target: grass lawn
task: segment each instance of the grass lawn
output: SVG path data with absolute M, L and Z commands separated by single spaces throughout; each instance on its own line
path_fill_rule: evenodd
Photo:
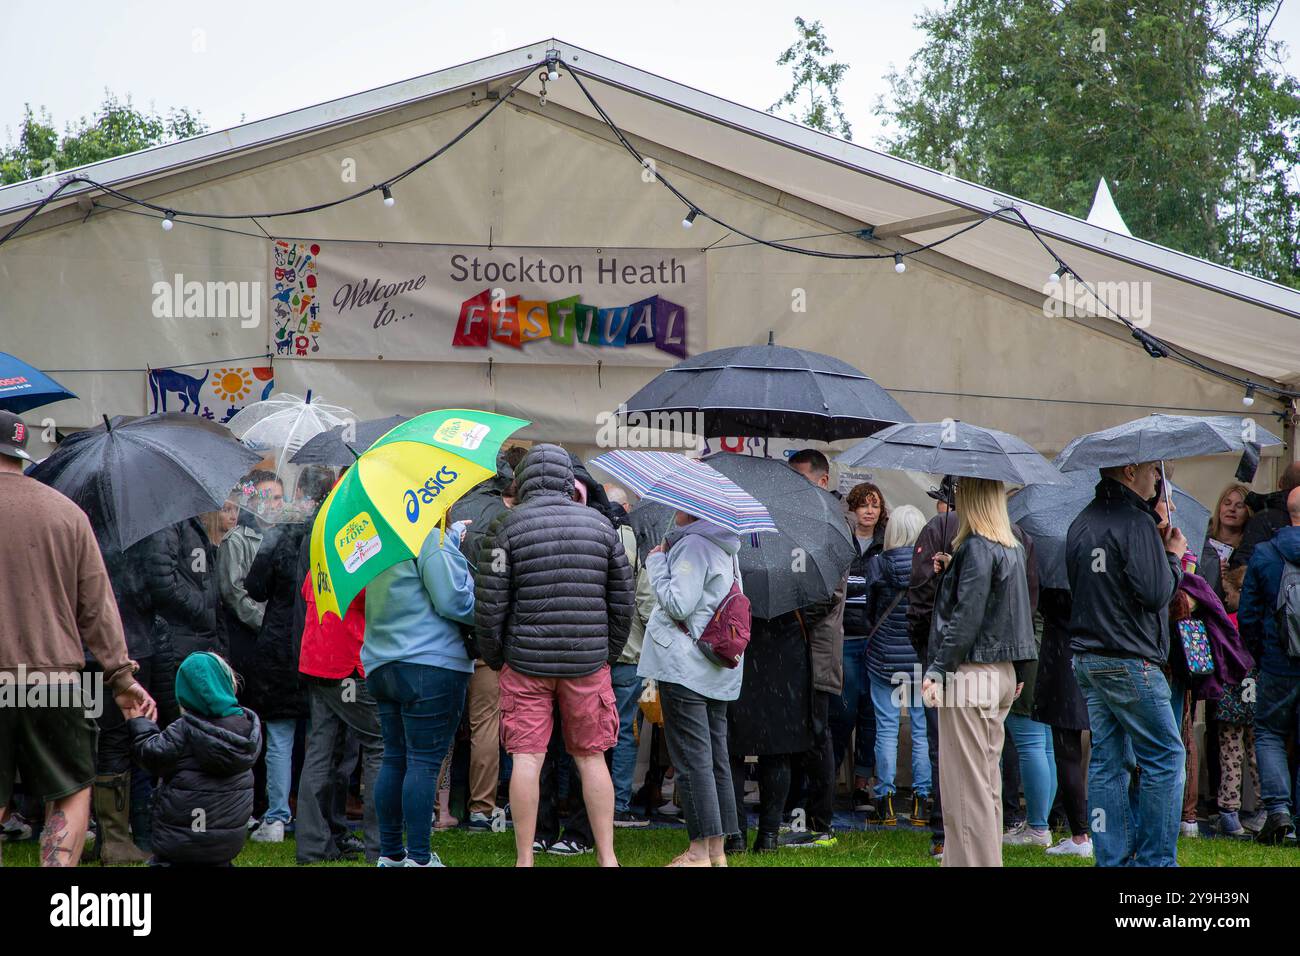
M 735 856 L 728 858 L 731 866 L 851 866 L 855 867 L 938 866 L 928 855 L 929 832 L 902 827 L 894 831 L 878 829 L 840 833 L 835 848 L 786 850 L 774 854 Z M 1179 865 L 1193 867 L 1300 866 L 1300 854 L 1294 846 L 1272 847 L 1220 838 L 1179 839 Z M 449 867 L 502 867 L 514 865 L 514 846 L 512 833 L 471 833 L 463 830 L 434 834 L 433 847 Z M 621 862 L 626 866 L 654 867 L 663 866 L 686 847 L 685 831 L 679 828 L 660 828 L 645 830 L 616 830 L 615 844 Z M 236 862 L 237 866 L 264 867 L 296 867 L 292 837 L 281 844 L 248 843 Z M 1092 860 L 1050 857 L 1039 847 L 1005 847 L 1004 856 L 1006 866 L 1092 866 Z M 5 843 L 3 860 L 6 866 L 35 866 L 37 861 L 37 845 L 33 840 L 20 843 Z M 539 866 L 556 867 L 595 866 L 594 854 L 565 858 L 541 854 L 537 861 Z M 359 862 L 326 864 L 321 866 L 364 866 Z

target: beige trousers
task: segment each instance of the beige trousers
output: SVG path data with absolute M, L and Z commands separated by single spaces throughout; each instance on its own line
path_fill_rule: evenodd
M 943 866 L 1002 867 L 1003 814 L 1000 762 L 1004 738 L 1004 721 L 1012 704 L 1016 682 L 1014 668 L 1008 661 L 994 664 L 963 664 L 943 687 L 943 704 L 939 708 L 939 770 L 944 832 Z
M 475 661 L 475 669 L 468 684 L 467 701 L 470 741 L 469 792 L 468 811 L 492 815 L 495 808 L 499 777 L 500 716 L 499 695 L 499 674 L 482 661 Z

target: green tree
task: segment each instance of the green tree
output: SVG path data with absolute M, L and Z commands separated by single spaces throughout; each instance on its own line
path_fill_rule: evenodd
M 171 109 L 165 115 L 135 109 L 129 97 L 123 102 L 108 90 L 97 113 L 89 119 L 83 117 L 74 124 L 68 124 L 60 136 L 47 109 L 42 108 L 38 115 L 27 105 L 16 139 L 0 151 L 0 183 L 7 184 L 50 175 L 56 172 L 204 133 L 208 130 L 199 113 L 183 109 Z
M 837 134 L 848 141 L 852 139 L 851 127 L 842 110 L 838 89 L 849 66 L 842 63 L 827 62 L 833 51 L 829 48 L 821 21 L 806 22 L 802 17 L 795 17 L 798 38 L 776 61 L 780 66 L 792 65 L 793 83 L 791 90 L 767 110 L 770 114 L 787 107 L 793 107 L 789 118 L 825 133 Z
M 890 73 L 890 103 L 879 102 L 875 112 L 898 130 L 881 144 L 892 153 L 1072 215 L 1086 216 L 1099 178 L 1107 177 L 1127 224 L 1136 236 L 1300 288 L 1300 190 L 1295 173 L 1300 162 L 1300 87 L 1283 65 L 1286 50 L 1268 35 L 1281 0 L 1140 0 L 1122 5 L 1106 0 L 949 0 L 942 9 L 921 14 L 916 23 L 927 39 L 903 71 Z

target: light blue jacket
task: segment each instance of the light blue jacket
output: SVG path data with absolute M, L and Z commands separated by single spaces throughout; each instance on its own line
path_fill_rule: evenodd
M 741 542 L 736 534 L 702 519 L 669 534 L 670 549 L 647 556 L 645 567 L 657 603 L 648 620 L 638 671 L 640 677 L 680 684 L 709 699 L 729 701 L 740 697 L 743 665 L 730 669 L 714 664 L 694 644 L 738 576 L 736 559 Z M 678 622 L 684 622 L 691 633 L 683 633 Z
M 454 526 L 443 536 L 436 527 L 427 537 L 417 558 L 403 561 L 379 574 L 366 588 L 365 635 L 360 657 L 367 675 L 385 663 L 400 661 L 430 665 L 470 673 L 474 667 L 461 638 L 457 622 L 474 625 L 474 586 L 466 560 L 459 549 L 461 527 Z

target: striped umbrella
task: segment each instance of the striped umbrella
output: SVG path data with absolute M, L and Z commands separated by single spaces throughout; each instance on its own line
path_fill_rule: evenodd
M 738 534 L 777 530 L 766 508 L 727 477 L 708 465 L 673 452 L 616 450 L 598 456 L 589 464 L 606 472 L 642 497 L 707 520 Z

